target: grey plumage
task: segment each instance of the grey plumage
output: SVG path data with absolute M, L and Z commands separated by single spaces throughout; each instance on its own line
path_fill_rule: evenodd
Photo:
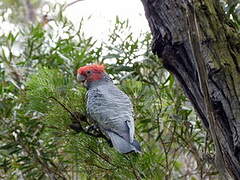
M 87 85 L 88 90 L 87 95 L 87 111 L 90 117 L 95 121 L 97 125 L 100 129 L 111 141 L 115 149 L 117 149 L 120 153 L 139 152 L 141 151 L 139 143 L 134 139 L 134 129 L 133 108 L 132 104 L 128 96 L 116 87 L 112 82 L 108 75 L 104 73 L 104 78 L 100 80 L 93 82 L 89 82 Z

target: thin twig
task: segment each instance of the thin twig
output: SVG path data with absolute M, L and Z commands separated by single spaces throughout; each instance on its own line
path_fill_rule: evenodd
M 67 107 L 54 97 L 52 96 L 48 97 L 52 99 L 53 99 L 60 105 L 69 113 L 70 113 L 72 117 L 76 117 L 75 116 Z
M 90 136 L 97 138 L 101 138 L 105 139 L 108 143 L 109 141 L 109 139 L 99 130 L 98 129 L 97 134 L 94 134 L 89 132 L 83 128 L 77 116 L 73 113 L 62 103 L 54 97 L 52 96 L 48 97 L 54 100 L 60 105 L 69 113 L 70 113 L 71 117 L 75 119 L 76 121 L 77 123 L 78 121 L 79 127 L 78 126 L 79 131 L 80 131 Z
M 66 10 L 66 8 L 67 8 L 78 2 L 83 1 L 85 0 L 76 0 L 68 4 L 64 7 L 63 7 L 62 11 Z
M 105 156 L 103 156 L 91 148 L 89 148 L 89 150 L 98 156 L 106 162 L 111 165 L 117 168 L 119 168 L 119 166 L 117 166 L 109 161 Z

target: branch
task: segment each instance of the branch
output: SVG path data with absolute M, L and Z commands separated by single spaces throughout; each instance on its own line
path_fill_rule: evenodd
M 119 166 L 112 163 L 109 159 L 97 152 L 91 148 L 89 147 L 88 149 L 99 157 L 112 166 L 116 168 L 121 168 Z
M 66 8 L 67 8 L 78 2 L 83 1 L 85 0 L 76 0 L 68 4 L 63 7 L 62 11 L 66 10 Z
M 48 97 L 54 100 L 60 105 L 69 113 L 70 113 L 72 117 L 76 117 L 74 115 L 67 107 L 54 97 L 52 96 Z
M 106 140 L 111 147 L 112 145 L 111 141 L 110 141 L 99 129 L 95 131 L 96 133 L 96 134 L 89 132 L 89 130 L 91 127 L 90 128 L 86 130 L 82 127 L 81 122 L 81 120 L 82 122 L 84 118 L 85 119 L 84 121 L 88 123 L 90 125 L 86 119 L 86 116 L 82 116 L 81 114 L 72 112 L 62 103 L 54 97 L 52 96 L 49 97 L 49 98 L 54 100 L 61 106 L 70 114 L 72 118 L 72 122 L 74 123 L 70 124 L 70 128 L 76 131 L 77 132 L 82 132 L 90 136 L 97 138 L 102 138 Z
M 59 178 L 63 179 L 61 180 L 66 180 L 66 178 L 62 171 L 58 171 L 56 164 L 55 166 L 55 163 L 53 167 L 49 166 L 48 162 L 47 162 L 41 158 L 44 157 L 44 156 L 42 152 L 37 150 L 32 147 L 29 146 L 27 141 L 24 139 L 17 133 L 18 134 L 17 138 L 17 142 L 21 145 L 26 154 L 30 157 L 33 157 L 34 162 L 39 163 L 41 166 L 41 168 L 46 175 L 48 176 L 50 180 L 55 180 Z M 52 162 L 51 163 L 53 166 Z

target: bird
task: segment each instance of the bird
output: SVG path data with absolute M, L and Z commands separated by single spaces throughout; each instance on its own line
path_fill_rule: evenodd
M 111 142 L 114 148 L 119 152 L 123 154 L 132 153 L 130 152 L 140 153 L 141 149 L 140 145 L 138 141 L 134 139 L 135 130 L 134 123 L 133 110 L 133 106 L 131 102 L 129 97 L 115 85 L 109 75 L 106 73 L 104 65 L 96 64 L 81 66 L 77 71 L 77 80 L 81 82 L 87 89 L 86 97 L 87 101 L 87 113 L 90 118 L 94 123 L 100 130 Z

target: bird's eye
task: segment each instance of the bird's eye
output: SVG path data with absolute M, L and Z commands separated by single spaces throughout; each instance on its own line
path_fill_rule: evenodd
M 89 69 L 87 72 L 86 70 L 86 74 L 89 74 L 87 75 L 91 74 L 91 72 Z

